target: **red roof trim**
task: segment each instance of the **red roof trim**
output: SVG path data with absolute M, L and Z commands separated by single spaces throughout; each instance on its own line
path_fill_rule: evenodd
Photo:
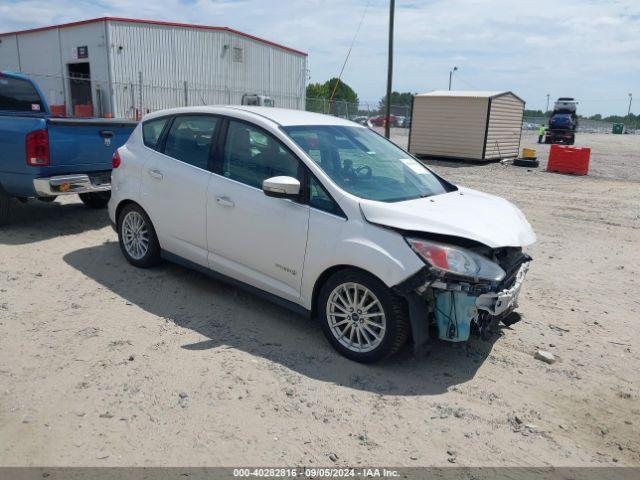
M 306 52 L 298 50 L 249 34 L 227 27 L 210 26 L 171 22 L 146 20 L 115 17 L 102 17 L 98 18 L 73 22 L 12 32 L 0 33 L 0 37 L 4 36 L 31 33 L 83 25 L 108 21 L 131 23 L 136 23 L 165 26 L 200 29 L 207 30 L 224 31 L 239 35 L 252 40 L 301 55 L 308 56 Z

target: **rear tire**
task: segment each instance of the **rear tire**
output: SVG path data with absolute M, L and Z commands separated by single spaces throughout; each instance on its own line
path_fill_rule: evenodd
M 363 363 L 372 363 L 385 358 L 397 352 L 406 342 L 410 330 L 407 304 L 403 298 L 397 295 L 381 281 L 372 275 L 357 269 L 346 269 L 335 273 L 323 285 L 318 298 L 318 310 L 323 332 L 330 343 L 340 354 L 351 360 Z
M 3 190 L 0 185 L 0 226 L 4 225 L 4 224 L 8 223 L 10 214 L 10 209 L 11 197 Z
M 106 191 L 102 192 L 98 192 L 86 193 L 79 194 L 80 199 L 88 208 L 95 209 L 101 209 L 106 207 L 110 199 L 111 194 L 110 191 Z
M 156 233 L 151 221 L 145 211 L 137 204 L 131 203 L 123 208 L 118 217 L 117 222 L 117 230 L 120 248 L 127 261 L 133 265 L 140 268 L 150 268 L 160 263 L 160 248 Z

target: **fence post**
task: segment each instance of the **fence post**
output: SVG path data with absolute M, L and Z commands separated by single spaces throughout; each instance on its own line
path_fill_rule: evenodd
M 184 104 L 185 106 L 189 106 L 188 97 L 188 84 L 186 80 L 184 82 Z
M 102 96 L 102 92 L 100 84 L 96 84 L 96 90 L 97 116 L 102 118 L 103 114 L 103 108 L 102 103 L 103 101 Z
M 140 108 L 139 113 L 140 119 L 142 118 L 143 114 L 143 75 L 142 71 L 139 71 L 139 110 Z
M 132 117 L 131 118 L 135 119 L 135 97 L 134 84 L 130 82 L 130 86 L 131 106 L 131 113 Z

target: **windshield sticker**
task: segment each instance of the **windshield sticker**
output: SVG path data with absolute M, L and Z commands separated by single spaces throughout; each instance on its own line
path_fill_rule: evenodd
M 31 104 L 31 107 L 32 111 L 40 111 L 40 105 L 38 104 Z
M 405 158 L 403 159 L 398 159 L 402 162 L 414 172 L 419 174 L 423 174 L 427 173 L 427 171 L 420 163 L 413 159 Z
M 9 84 L 8 83 L 8 80 L 2 79 L 0 79 L 0 84 L 5 85 Z

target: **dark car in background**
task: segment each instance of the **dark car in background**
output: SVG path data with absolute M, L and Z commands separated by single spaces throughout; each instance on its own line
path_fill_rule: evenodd
M 549 118 L 548 127 L 545 140 L 546 143 L 563 143 L 571 145 L 575 144 L 575 134 L 577 127 L 577 119 L 574 114 L 568 113 L 555 113 Z

